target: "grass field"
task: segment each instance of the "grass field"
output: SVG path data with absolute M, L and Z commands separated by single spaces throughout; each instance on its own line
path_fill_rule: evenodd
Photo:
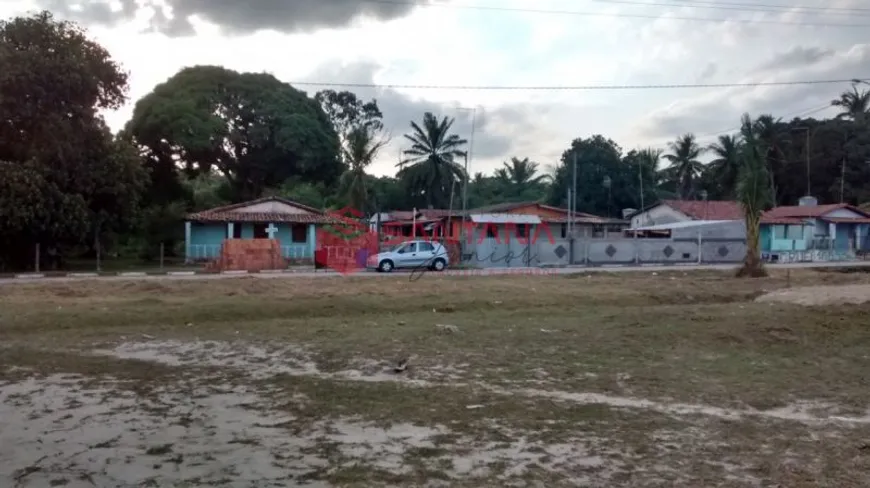
M 870 485 L 870 319 L 870 304 L 804 305 L 755 299 L 785 287 L 870 284 L 870 274 L 796 270 L 765 279 L 740 281 L 718 271 L 547 276 L 440 277 L 431 273 L 414 282 L 401 275 L 379 279 L 239 279 L 188 281 L 33 283 L 0 288 L 0 486 L 294 486 L 617 486 L 708 487 L 712 486 L 855 487 Z M 410 356 L 410 368 L 400 375 L 391 370 L 396 358 Z

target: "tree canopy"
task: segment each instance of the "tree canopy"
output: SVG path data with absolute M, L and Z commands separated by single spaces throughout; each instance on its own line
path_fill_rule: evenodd
M 260 196 L 266 188 L 277 187 L 291 177 L 303 182 L 321 182 L 328 186 L 334 185 L 345 168 L 339 156 L 339 141 L 330 121 L 316 100 L 269 74 L 255 73 L 240 73 L 217 66 L 195 66 L 181 71 L 136 103 L 132 119 L 126 127 L 125 133 L 142 151 L 156 175 L 170 179 L 178 178 L 174 170 L 180 166 L 189 175 L 218 171 L 227 178 L 233 201 L 242 201 Z M 174 184 L 170 181 L 155 181 L 154 185 Z
M 45 243 L 44 261 L 54 264 L 51 257 L 61 255 L 61 249 L 92 244 L 102 232 L 121 232 L 133 225 L 147 175 L 134 149 L 111 134 L 99 113 L 103 109 L 117 108 L 125 100 L 127 76 L 104 49 L 73 24 L 55 20 L 49 12 L 0 22 L 0 187 L 0 268 L 32 259 L 36 243 Z
M 121 132 L 113 135 L 100 114 L 127 103 L 127 75 L 106 50 L 75 25 L 43 12 L 0 22 L 0 268 L 31 266 L 39 242 L 43 264 L 57 265 L 60 256 L 90 254 L 103 247 L 133 249 L 151 259 L 163 245 L 170 252 L 183 238 L 181 222 L 188 212 L 275 194 L 321 209 L 351 205 L 367 213 L 424 207 L 460 209 L 466 191 L 470 208 L 507 202 L 538 201 L 565 207 L 576 175 L 576 211 L 618 218 L 626 208 L 642 208 L 662 199 L 738 199 L 752 204 L 750 220 L 772 205 L 792 205 L 808 193 L 824 202 L 867 203 L 870 199 L 870 94 L 858 81 L 830 101 L 840 114 L 831 119 L 798 118 L 788 121 L 771 114 L 746 115 L 737 130 L 704 137 L 686 132 L 665 146 L 625 149 L 603 134 L 577 136 L 556 161 L 510 153 L 499 167 L 467 177 L 464 166 L 471 135 L 454 129 L 454 119 L 428 111 L 399 139 L 402 157 L 395 174 L 378 176 L 370 173 L 388 146 L 381 110 L 376 99 L 366 100 L 351 91 L 322 90 L 312 97 L 266 73 L 241 73 L 218 66 L 187 66 L 136 102 L 132 117 Z

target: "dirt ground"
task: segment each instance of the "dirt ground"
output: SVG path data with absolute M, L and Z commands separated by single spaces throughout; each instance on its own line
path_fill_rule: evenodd
M 437 486 L 870 487 L 870 391 L 865 384 L 870 358 L 870 304 L 851 298 L 869 295 L 870 274 L 794 269 L 761 280 L 738 280 L 718 271 L 544 276 L 442 277 L 432 274 L 412 283 L 406 275 L 380 279 L 324 279 L 39 283 L 0 287 L 0 486 L 135 487 Z M 393 368 L 400 358 L 408 358 L 408 370 L 397 373 Z M 807 301 L 823 295 L 835 301 Z

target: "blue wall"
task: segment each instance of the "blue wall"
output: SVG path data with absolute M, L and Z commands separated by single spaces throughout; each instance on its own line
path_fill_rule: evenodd
M 193 260 L 208 259 L 212 259 L 219 256 L 222 242 L 227 236 L 227 225 L 218 223 L 190 223 L 190 237 L 187 243 L 187 256 Z
M 190 261 L 219 258 L 223 241 L 228 238 L 228 223 L 206 223 L 186 222 L 186 257 Z M 292 224 L 282 223 L 276 223 L 275 226 L 278 230 L 274 236 L 280 243 L 282 254 L 285 258 L 296 259 L 311 259 L 316 245 L 315 224 L 301 224 L 306 226 L 305 242 L 292 242 Z M 241 226 L 241 239 L 254 239 L 254 223 L 235 223 L 234 227 Z

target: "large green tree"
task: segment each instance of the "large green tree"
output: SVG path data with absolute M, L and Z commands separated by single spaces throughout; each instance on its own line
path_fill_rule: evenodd
M 449 206 L 452 192 L 458 195 L 465 179 L 463 167 L 456 160 L 465 156 L 464 147 L 468 141 L 451 132 L 454 119 L 445 117 L 440 120 L 432 113 L 426 111 L 421 125 L 411 121 L 412 133 L 404 135 L 410 147 L 403 151 L 404 158 L 399 164 L 400 170 L 398 176 L 404 181 L 411 193 L 416 204 L 431 207 L 445 208 Z
M 60 257 L 80 246 L 89 247 L 104 234 L 122 232 L 133 224 L 147 176 L 135 151 L 130 145 L 113 137 L 99 112 L 119 107 L 125 100 L 127 76 L 102 46 L 92 40 L 75 24 L 55 20 L 49 12 L 43 12 L 27 17 L 18 17 L 0 23 L 0 166 L 0 267 L 17 268 L 31 265 L 36 243 L 41 245 L 44 264 L 56 265 Z
M 218 171 L 227 178 L 234 202 L 260 197 L 266 189 L 280 187 L 285 180 L 293 178 L 303 182 L 316 182 L 334 186 L 344 169 L 340 156 L 339 141 L 330 121 L 317 101 L 271 75 L 263 73 L 240 73 L 217 66 L 197 66 L 184 69 L 137 102 L 133 116 L 126 129 L 126 134 L 142 149 L 154 173 L 169 181 L 153 179 L 155 192 L 165 186 L 172 187 L 180 166 L 189 176 L 202 172 Z
M 389 141 L 381 135 L 377 128 L 367 125 L 359 125 L 347 135 L 346 146 L 343 150 L 344 158 L 349 166 L 348 170 L 342 175 L 341 187 L 348 204 L 353 208 L 365 213 L 372 210 L 370 203 L 368 186 L 369 180 L 366 170 L 374 161 L 380 151 Z
M 668 144 L 669 152 L 662 156 L 671 163 L 670 167 L 664 169 L 665 179 L 675 188 L 678 195 L 681 199 L 689 199 L 694 196 L 697 189 L 697 181 L 703 168 L 702 164 L 698 159 L 704 151 L 698 144 L 694 134 L 688 133 L 681 136 L 675 141 Z
M 576 210 L 604 216 L 619 217 L 622 209 L 639 207 L 641 202 L 638 177 L 640 173 L 636 159 L 637 153 L 633 154 L 631 160 L 622 158 L 622 149 L 615 142 L 600 135 L 595 135 L 586 139 L 579 138 L 572 141 L 571 147 L 563 152 L 560 165 L 555 168 L 555 172 L 547 201 L 552 205 L 567 207 L 567 194 L 569 189 L 576 188 Z M 574 159 L 576 158 L 576 187 L 573 183 Z
M 714 154 L 714 159 L 704 168 L 702 177 L 710 199 L 715 200 L 732 200 L 736 193 L 736 186 L 739 174 L 741 162 L 740 147 L 740 140 L 738 136 L 732 135 L 721 135 L 715 143 L 710 144 L 708 150 Z
M 503 167 L 495 171 L 495 180 L 502 199 L 506 201 L 529 201 L 543 199 L 546 195 L 546 184 L 549 178 L 548 174 L 538 174 L 538 163 L 533 162 L 526 158 L 520 159 L 513 156 L 510 161 L 503 163 Z

